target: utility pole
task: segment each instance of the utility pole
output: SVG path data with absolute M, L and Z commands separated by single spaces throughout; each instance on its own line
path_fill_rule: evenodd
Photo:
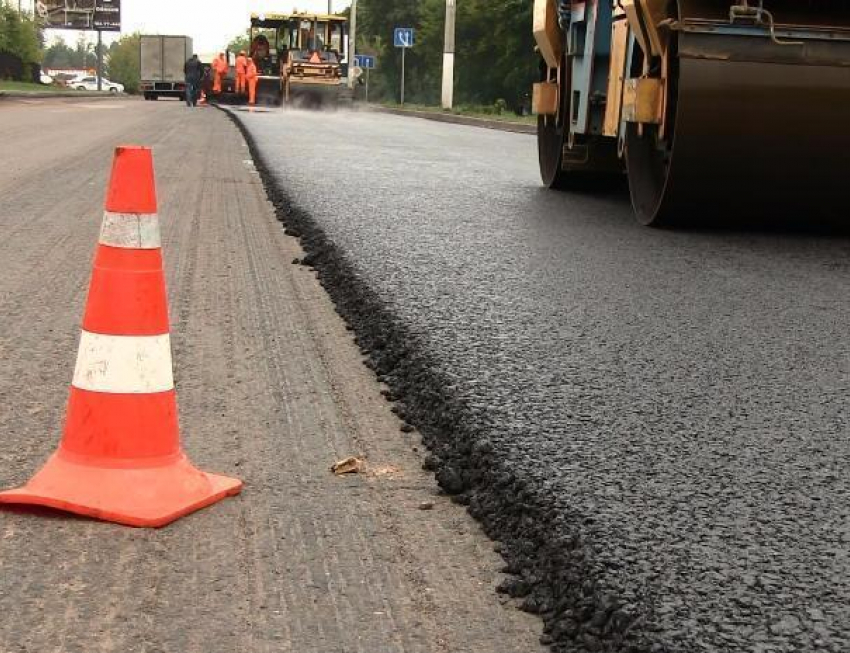
M 456 21 L 456 0 L 446 0 L 445 36 L 444 41 L 443 73 L 442 90 L 442 105 L 443 109 L 452 109 L 453 103 L 454 69 Z
M 350 14 L 349 37 L 348 68 L 348 80 L 349 88 L 353 90 L 356 81 L 354 75 L 356 48 L 356 24 L 357 0 L 351 0 Z
M 103 63 L 102 42 L 102 31 L 97 29 L 97 90 L 102 92 Z

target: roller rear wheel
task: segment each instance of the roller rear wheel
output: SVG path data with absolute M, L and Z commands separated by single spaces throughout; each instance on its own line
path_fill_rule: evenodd
M 675 34 L 671 38 L 669 59 L 671 67 L 668 73 L 666 93 L 666 130 L 664 135 L 658 125 L 629 123 L 626 128 L 625 141 L 625 157 L 631 197 L 636 219 L 641 225 L 657 227 L 670 226 L 683 223 L 683 215 L 665 204 L 665 200 L 673 152 L 673 139 L 678 99 L 678 71 Z M 644 65 L 643 55 L 638 51 L 632 63 L 631 75 L 638 78 Z
M 548 188 L 559 189 L 566 187 L 567 173 L 562 170 L 563 151 L 567 136 L 566 119 L 569 109 L 568 101 L 569 91 L 566 81 L 562 78 L 559 82 L 559 110 L 556 116 L 538 115 L 537 137 L 538 145 L 539 164 L 542 181 Z M 549 70 L 545 62 L 541 62 L 541 81 L 548 81 Z M 565 72 L 566 66 L 562 65 L 561 70 Z
M 549 188 L 560 190 L 588 190 L 607 189 L 615 186 L 622 177 L 622 166 L 617 157 L 615 140 L 595 136 L 579 136 L 573 148 L 567 147 L 569 136 L 569 122 L 572 109 L 570 101 L 572 95 L 569 76 L 570 62 L 564 58 L 556 80 L 550 80 L 548 67 L 541 61 L 541 81 L 557 81 L 559 89 L 558 98 L 558 111 L 556 116 L 539 115 L 537 133 L 539 164 L 542 182 Z M 565 161 L 565 155 L 570 157 Z

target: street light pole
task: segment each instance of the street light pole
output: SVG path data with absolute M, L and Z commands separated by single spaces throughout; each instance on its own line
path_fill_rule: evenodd
M 445 36 L 444 41 L 443 73 L 442 90 L 442 105 L 443 109 L 451 109 L 453 104 L 454 71 L 456 19 L 456 0 L 446 0 Z

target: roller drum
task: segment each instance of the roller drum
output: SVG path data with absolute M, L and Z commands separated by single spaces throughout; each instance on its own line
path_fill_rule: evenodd
M 717 221 L 740 217 L 765 218 L 794 216 L 835 218 L 847 213 L 844 206 L 850 185 L 850 44 L 813 42 L 805 46 L 779 46 L 763 38 L 678 34 L 678 56 L 672 66 L 668 100 L 668 124 L 673 136 L 671 148 L 657 145 L 656 127 L 630 125 L 626 140 L 626 156 L 633 203 L 639 220 L 645 224 L 685 223 L 692 220 Z

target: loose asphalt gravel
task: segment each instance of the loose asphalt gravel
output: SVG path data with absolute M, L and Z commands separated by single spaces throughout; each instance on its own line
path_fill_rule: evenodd
M 848 426 L 850 236 L 846 230 L 812 232 L 794 228 L 661 231 L 638 227 L 622 189 L 606 195 L 558 194 L 541 189 L 533 137 L 384 115 L 238 111 L 281 217 L 310 253 L 304 262 L 315 267 L 380 377 L 390 385 L 398 414 L 421 428 L 434 454 L 427 462 L 444 488 L 481 520 L 514 574 L 500 587 L 545 619 L 544 641 L 558 651 L 770 652 L 850 650 L 850 511 L 846 468 L 850 449 Z

